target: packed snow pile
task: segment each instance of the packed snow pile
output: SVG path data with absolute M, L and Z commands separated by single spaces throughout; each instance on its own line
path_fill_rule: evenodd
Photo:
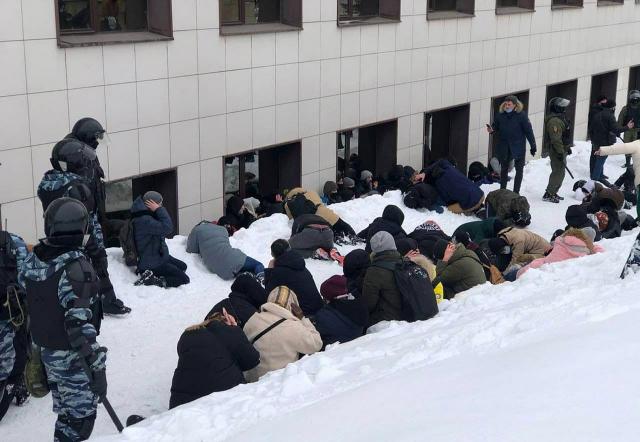
M 156 287 L 133 287 L 136 277 L 123 265 L 120 250 L 109 250 L 110 268 L 116 292 L 134 311 L 126 318 L 106 318 L 99 343 L 108 347 L 109 398 L 122 420 L 132 413 L 150 417 L 118 435 L 103 408 L 99 408 L 94 438 L 135 441 L 269 440 L 454 441 L 607 441 L 638 440 L 640 379 L 636 374 L 640 361 L 640 296 L 640 275 L 619 279 L 620 272 L 637 232 L 624 232 L 621 238 L 600 242 L 606 252 L 531 270 L 514 283 L 481 285 L 440 304 L 440 314 L 428 321 L 410 324 L 397 322 L 380 324 L 363 337 L 346 344 L 339 344 L 263 377 L 259 382 L 240 386 L 167 411 L 172 374 L 177 362 L 176 343 L 185 327 L 200 322 L 211 307 L 229 293 L 230 284 L 207 272 L 199 257 L 185 253 L 185 237 L 170 240 L 171 254 L 188 263 L 191 284 L 167 291 Z M 532 222 L 529 229 L 547 238 L 558 228 L 564 228 L 566 207 L 577 202 L 571 198 L 573 181 L 568 176 L 560 193 L 566 199 L 559 204 L 541 202 L 549 172 L 549 160 L 541 159 L 527 164 L 522 191 L 531 204 Z M 403 226 L 407 233 L 427 219 L 434 219 L 448 234 L 470 218 L 446 212 L 442 214 L 405 209 L 398 191 L 332 206 L 357 231 L 367 226 L 389 204 L 397 204 L 406 214 Z M 50 398 L 32 399 L 24 408 L 12 407 L 0 426 L 1 440 L 22 441 L 50 440 L 55 419 Z M 267 265 L 271 241 L 290 235 L 290 223 L 283 214 L 260 220 L 233 236 L 231 244 Z M 567 163 L 577 179 L 587 177 L 589 145 L 580 142 Z M 318 285 L 341 269 L 335 262 L 306 261 Z M 624 157 L 609 157 L 605 171 L 613 180 L 623 172 Z M 339 247 L 343 255 L 354 247 Z M 499 186 L 484 186 L 485 193 Z

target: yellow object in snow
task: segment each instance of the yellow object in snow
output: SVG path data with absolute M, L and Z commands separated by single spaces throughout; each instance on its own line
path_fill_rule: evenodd
M 434 291 L 436 298 L 437 303 L 440 303 L 444 298 L 444 291 L 442 283 L 438 283 L 436 287 L 435 286 Z

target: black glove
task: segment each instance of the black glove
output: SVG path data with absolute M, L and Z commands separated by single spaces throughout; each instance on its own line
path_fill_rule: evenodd
M 530 152 L 532 156 L 535 156 L 537 151 L 536 147 L 531 147 Z
M 92 372 L 92 378 L 90 384 L 91 391 L 98 396 L 98 402 L 101 404 L 106 397 L 107 393 L 107 384 L 106 369 L 101 369 Z
M 569 147 L 567 151 L 567 156 L 571 155 L 572 153 L 571 147 Z

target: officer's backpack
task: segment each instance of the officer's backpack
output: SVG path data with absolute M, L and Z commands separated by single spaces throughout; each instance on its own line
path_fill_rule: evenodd
M 437 300 L 429 277 L 426 271 L 421 267 L 408 259 L 403 259 L 401 263 L 396 264 L 383 262 L 374 264 L 376 266 L 388 269 L 393 271 L 396 286 L 402 297 L 402 308 L 401 315 L 403 320 L 411 322 L 430 319 L 438 313 Z
M 137 249 L 135 243 L 133 219 L 132 218 L 127 220 L 120 230 L 119 237 L 120 243 L 123 250 L 123 254 L 125 261 L 126 265 L 130 267 L 134 267 L 138 265 L 138 254 Z
M 0 309 L 2 309 L 2 305 L 5 301 L 7 290 L 10 286 L 17 284 L 17 260 L 11 250 L 13 242 L 9 233 L 5 231 L 0 230 Z
M 305 197 L 305 193 L 297 193 L 292 198 L 287 200 L 287 206 L 291 214 L 294 219 L 301 215 L 310 214 L 315 214 L 319 205 L 314 204 L 314 203 Z

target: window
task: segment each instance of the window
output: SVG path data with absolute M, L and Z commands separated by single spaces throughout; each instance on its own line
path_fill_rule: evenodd
M 171 0 L 57 0 L 58 45 L 64 47 L 146 41 L 172 38 Z
M 506 14 L 522 12 L 534 12 L 535 0 L 496 0 L 496 14 Z
M 229 156 L 224 159 L 223 181 L 225 202 L 234 195 L 243 198 L 253 197 L 260 199 L 264 196 L 285 191 L 300 186 L 301 182 L 301 142 L 287 144 L 272 147 L 237 155 Z
M 390 121 L 343 131 L 337 134 L 337 179 L 350 174 L 357 176 L 364 170 L 371 171 L 375 177 L 384 176 L 396 164 L 397 154 L 397 120 Z
M 120 247 L 118 236 L 121 227 L 126 219 L 130 218 L 130 211 L 133 201 L 139 196 L 150 190 L 160 192 L 163 197 L 163 205 L 167 210 L 174 224 L 172 235 L 178 233 L 177 171 L 174 169 L 166 171 L 143 175 L 106 183 L 105 188 L 106 199 L 105 204 L 106 219 L 103 225 L 103 232 L 107 247 Z
M 597 6 L 617 5 L 623 5 L 624 1 L 625 0 L 598 0 L 597 2 Z
M 427 20 L 436 19 L 456 18 L 468 16 L 470 17 L 474 15 L 474 0 L 428 0 Z
M 552 9 L 571 8 L 576 8 L 583 7 L 583 0 L 552 0 L 552 6 L 551 4 Z
M 351 24 L 378 23 L 386 21 L 400 21 L 400 0 L 338 0 L 338 20 L 340 25 Z
M 302 0 L 219 0 L 221 26 L 220 31 L 222 35 L 267 32 L 272 32 L 302 29 Z

